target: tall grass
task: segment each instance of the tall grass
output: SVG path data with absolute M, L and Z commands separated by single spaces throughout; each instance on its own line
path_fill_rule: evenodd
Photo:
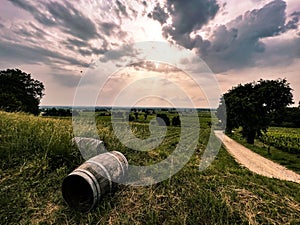
M 1 169 L 0 174 L 0 224 L 300 224 L 300 185 L 295 183 L 266 178 L 252 173 L 238 165 L 228 153 L 222 147 L 214 163 L 202 173 L 197 169 L 210 132 L 209 126 L 205 126 L 207 117 L 202 120 L 204 124 L 200 133 L 200 140 L 195 154 L 184 168 L 171 178 L 160 183 L 145 187 L 121 186 L 117 192 L 104 196 L 98 207 L 88 214 L 82 214 L 72 211 L 63 201 L 60 189 L 63 178 L 83 161 L 78 150 L 71 142 L 72 134 L 71 120 L 46 119 L 22 114 L 13 114 L 0 112 Z M 143 164 L 163 159 L 178 142 L 178 135 L 176 129 L 169 129 L 166 139 L 155 152 L 137 153 L 128 149 L 117 140 L 108 121 L 101 122 L 101 117 L 98 122 L 99 133 L 109 150 L 122 150 L 132 163 Z M 141 136 L 148 135 L 146 129 L 136 124 L 135 132 Z
M 8 168 L 19 165 L 33 158 L 43 160 L 46 162 L 51 164 L 50 167 L 60 166 L 70 160 L 75 152 L 76 152 L 74 146 L 71 141 L 72 137 L 72 127 L 69 120 L 61 120 L 37 117 L 29 115 L 17 113 L 8 113 L 0 111 L 0 140 L 1 144 L 0 148 L 1 168 Z

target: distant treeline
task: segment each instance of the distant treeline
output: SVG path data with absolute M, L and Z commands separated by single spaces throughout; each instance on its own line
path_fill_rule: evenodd
M 289 127 L 300 128 L 300 107 L 295 107 L 291 108 L 289 107 L 285 109 L 285 111 L 281 114 L 280 114 L 273 118 L 272 123 L 271 121 L 271 126 L 284 127 Z
M 72 113 L 70 109 L 66 109 L 60 108 L 57 109 L 55 107 L 51 108 L 43 109 L 42 114 L 42 116 L 52 116 L 65 117 L 72 116 Z

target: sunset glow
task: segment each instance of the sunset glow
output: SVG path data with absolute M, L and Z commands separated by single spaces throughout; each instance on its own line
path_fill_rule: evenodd
M 203 60 L 216 75 L 223 92 L 240 83 L 244 83 L 262 78 L 266 79 L 287 78 L 294 90 L 293 94 L 296 106 L 300 99 L 299 63 L 300 51 L 299 25 L 300 7 L 298 0 L 266 0 L 260 1 L 248 0 L 244 1 L 232 0 L 192 0 L 188 2 L 182 1 L 127 1 L 123 0 L 107 1 L 82 0 L 75 3 L 68 1 L 32 1 L 10 0 L 1 3 L 0 32 L 1 39 L 0 48 L 0 65 L 2 69 L 11 68 L 19 68 L 31 74 L 34 78 L 42 81 L 46 87 L 46 94 L 42 101 L 42 105 L 72 105 L 77 85 L 85 71 L 87 71 L 91 64 L 104 57 L 108 61 L 113 60 L 118 69 L 124 64 L 122 60 L 118 59 L 119 51 L 125 52 L 129 55 L 135 54 L 134 50 L 126 47 L 138 42 L 149 41 L 163 41 L 189 50 Z M 156 69 L 160 68 L 160 63 L 153 63 Z M 172 54 L 177 57 L 174 53 L 166 52 L 166 54 Z

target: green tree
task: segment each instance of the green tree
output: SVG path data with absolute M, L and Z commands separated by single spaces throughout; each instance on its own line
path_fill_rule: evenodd
M 44 112 L 43 116 L 52 116 L 67 117 L 72 116 L 72 113 L 70 109 L 63 109 L 61 108 L 57 109 L 54 107 L 50 109 L 46 109 Z
M 300 108 L 298 107 L 287 107 L 284 113 L 279 116 L 274 118 L 272 122 L 272 127 L 273 125 L 275 126 L 292 127 L 300 127 Z
M 170 126 L 170 121 L 169 117 L 165 114 L 163 113 L 159 113 L 158 115 L 157 113 L 157 117 L 156 119 L 159 126 L 164 126 L 162 125 Z
M 176 116 L 172 118 L 172 125 L 175 126 L 180 126 L 181 123 L 180 118 L 179 116 Z
M 138 119 L 139 114 L 137 110 L 134 114 L 135 116 L 136 122 Z
M 30 113 L 37 115 L 39 114 L 39 107 L 40 101 L 44 94 L 44 87 L 43 83 L 37 80 L 32 79 L 30 74 L 25 73 L 18 69 L 8 69 L 6 70 L 0 71 L 0 109 L 10 112 L 18 111 L 22 111 Z
M 231 133 L 234 128 L 242 127 L 242 135 L 246 138 L 248 143 L 253 144 L 256 137 L 261 135 L 261 131 L 265 131 L 269 126 L 274 116 L 282 113 L 288 105 L 293 103 L 291 89 L 286 79 L 268 80 L 262 80 L 262 79 L 257 82 L 248 83 L 243 85 L 239 85 L 233 88 L 223 95 L 219 108 L 217 110 L 217 116 L 226 126 L 226 133 Z M 225 117 L 227 121 L 223 121 Z

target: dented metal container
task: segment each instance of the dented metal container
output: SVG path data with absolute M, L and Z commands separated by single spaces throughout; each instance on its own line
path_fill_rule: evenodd
M 111 151 L 96 156 L 88 160 L 77 168 L 64 179 L 62 186 L 62 194 L 64 199 L 69 206 L 74 209 L 81 212 L 88 212 L 96 206 L 100 200 L 103 195 L 110 192 L 114 189 L 115 184 L 122 181 L 126 177 L 128 169 L 128 164 L 127 160 L 123 154 L 119 152 L 115 151 Z

